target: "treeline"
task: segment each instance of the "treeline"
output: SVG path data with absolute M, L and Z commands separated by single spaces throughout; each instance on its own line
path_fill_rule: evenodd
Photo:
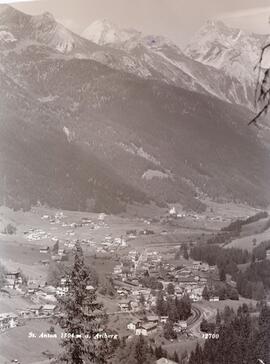
M 242 305 L 238 310 L 236 314 L 231 311 L 226 313 L 224 311 L 218 322 L 216 321 L 214 330 L 219 333 L 219 339 L 210 339 L 206 340 L 203 349 L 199 344 L 191 354 L 189 360 L 188 364 L 224 364 L 228 363 L 233 364 L 245 363 L 252 364 L 258 363 L 259 358 L 266 364 L 270 364 L 270 308 L 264 305 L 261 310 L 258 319 L 252 318 L 247 305 Z
M 243 220 L 238 219 L 232 222 L 227 226 L 221 228 L 220 232 L 211 237 L 207 240 L 207 244 L 218 244 L 222 245 L 226 244 L 230 242 L 234 239 L 240 236 L 241 231 L 243 226 L 246 225 L 253 223 L 260 220 L 268 217 L 268 213 L 266 212 L 260 212 L 256 214 Z M 270 227 L 270 221 L 269 219 L 264 227 L 264 231 Z
M 6 283 L 6 278 L 7 270 L 5 266 L 0 263 L 0 289 L 3 288 Z
M 238 237 L 238 234 L 231 232 L 220 232 L 216 234 L 207 239 L 207 244 L 214 245 L 218 244 L 220 245 L 224 245 L 226 242 L 226 244 L 230 242 L 235 238 Z
M 214 287 L 208 288 L 206 285 L 203 291 L 202 295 L 205 300 L 209 300 L 212 297 L 219 297 L 219 300 L 224 300 L 228 299 L 233 300 L 239 300 L 239 295 L 237 289 L 234 288 L 224 283 L 225 284 Z
M 239 220 L 234 221 L 227 226 L 221 229 L 221 231 L 230 232 L 241 232 L 242 226 L 250 224 L 260 220 L 268 217 L 268 213 L 264 211 L 265 212 L 259 212 L 256 214 L 243 220 Z
M 150 276 L 148 272 L 147 273 L 146 272 L 142 278 L 141 276 L 140 282 L 144 287 L 149 288 L 153 290 L 161 290 L 163 289 L 163 285 L 156 277 Z
M 239 264 L 244 264 L 250 261 L 251 257 L 247 250 L 238 249 L 238 248 L 223 249 L 222 247 L 213 245 L 210 250 L 209 246 L 203 245 L 199 245 L 194 247 L 190 249 L 190 257 L 195 260 L 200 261 L 207 263 L 211 266 L 217 265 L 219 267 L 225 267 L 227 273 L 231 273 L 231 269 L 235 270 L 235 266 Z
M 122 339 L 119 344 L 119 345 L 112 358 L 108 360 L 108 364 L 155 364 L 157 360 L 161 358 L 165 358 L 172 361 L 176 363 L 181 363 L 186 362 L 187 356 L 187 352 L 184 352 L 180 359 L 176 352 L 170 354 L 161 346 L 155 345 L 151 339 L 149 340 L 141 335 L 142 336 L 134 337 L 129 340 Z
M 162 291 L 158 293 L 156 300 L 156 311 L 157 315 L 162 316 L 168 316 L 168 318 L 172 323 L 176 322 L 180 320 L 187 320 L 191 315 L 191 302 L 188 296 L 183 296 L 181 299 L 169 297 L 164 298 L 164 291 L 163 293 Z
M 270 288 L 270 260 L 264 260 L 262 261 L 253 263 L 243 272 L 239 272 L 237 275 L 237 289 L 240 294 L 244 297 L 248 298 L 252 298 L 256 300 L 260 300 L 264 299 L 266 295 Z
M 208 263 L 210 265 L 217 265 L 219 272 L 220 281 L 226 281 L 226 274 L 229 274 L 236 283 L 236 288 L 239 294 L 243 297 L 258 300 L 264 299 L 267 293 L 270 289 L 270 261 L 266 259 L 266 251 L 270 245 L 270 241 L 265 241 L 253 250 L 252 256 L 248 251 L 236 248 L 224 249 L 218 246 L 212 246 L 210 250 L 208 246 L 204 245 L 193 247 L 190 251 L 190 255 L 192 259 Z M 237 295 L 234 289 L 218 289 L 218 290 L 211 294 L 219 297 L 221 299 L 237 299 Z M 244 271 L 240 271 L 238 267 L 239 264 L 245 264 L 250 263 Z
M 257 247 L 256 246 L 253 250 L 252 256 L 253 260 L 254 261 L 258 260 L 262 260 L 266 259 L 267 254 L 267 250 L 270 249 L 270 240 L 269 240 L 261 242 Z

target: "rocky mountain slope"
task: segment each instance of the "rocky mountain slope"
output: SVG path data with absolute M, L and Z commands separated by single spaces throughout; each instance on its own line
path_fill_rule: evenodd
M 169 40 L 159 36 L 147 36 L 135 30 L 129 29 L 121 29 L 109 22 L 105 20 L 93 22 L 81 35 L 99 45 L 105 46 L 124 51 L 129 57 L 129 63 L 138 62 L 144 70 L 145 76 L 161 80 L 165 82 L 192 90 L 211 94 L 229 102 L 246 106 L 253 110 L 254 106 L 254 84 L 257 78 L 254 69 L 258 59 L 261 48 L 268 37 L 259 35 L 249 35 L 237 29 L 230 29 L 221 22 L 208 22 L 194 38 L 194 39 L 184 52 Z M 118 63 L 118 69 L 128 70 L 124 61 Z
M 250 109 L 254 104 L 254 90 L 257 79 L 257 72 L 253 69 L 258 63 L 262 48 L 266 44 L 270 41 L 270 36 L 251 33 L 238 29 L 230 28 L 220 21 L 209 21 L 206 25 L 202 27 L 192 40 L 185 50 L 186 54 L 193 59 L 221 71 L 229 77 L 238 79 L 243 86 Z
M 16 29 L 16 21 L 8 16 L 10 8 L 0 12 L 0 167 L 1 171 L 0 200 L 12 206 L 28 206 L 39 201 L 55 207 L 74 209 L 116 212 L 123 210 L 129 204 L 143 204 L 152 202 L 164 206 L 168 203 L 181 202 L 186 209 L 204 210 L 203 198 L 207 196 L 218 201 L 233 200 L 255 205 L 267 205 L 270 199 L 268 190 L 270 153 L 262 144 L 256 129 L 246 127 L 251 114 L 246 109 L 220 100 L 206 92 L 191 91 L 151 77 L 144 78 L 129 72 L 114 69 L 87 57 L 79 57 L 67 47 L 56 47 L 59 36 L 58 31 L 50 38 L 46 26 L 41 28 L 37 37 L 32 17 L 20 20 L 23 32 Z M 96 45 L 87 40 L 87 52 L 99 52 L 104 45 Z M 82 38 L 74 36 L 75 44 L 73 49 L 80 49 Z

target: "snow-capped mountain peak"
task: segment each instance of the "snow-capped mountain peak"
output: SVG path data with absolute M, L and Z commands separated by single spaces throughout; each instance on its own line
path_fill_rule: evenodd
M 102 45 L 121 43 L 125 42 L 136 36 L 140 34 L 138 31 L 131 29 L 121 29 L 117 26 L 108 20 L 104 19 L 95 21 L 88 27 L 83 31 L 82 36 L 87 39 L 97 44 Z
M 114 47 L 121 48 L 127 50 L 133 49 L 140 45 L 149 48 L 156 48 L 161 47 L 165 45 L 173 46 L 173 43 L 168 39 L 162 36 L 154 35 L 146 35 L 139 31 L 131 28 L 127 29 L 119 27 L 107 19 L 95 21 L 88 27 L 83 31 L 82 36 L 87 39 L 99 45 L 109 45 Z
M 248 79 L 251 84 L 255 79 L 253 70 L 258 61 L 261 49 L 268 37 L 264 35 L 249 33 L 239 29 L 229 27 L 220 21 L 216 21 L 212 22 L 207 22 L 193 38 L 185 51 L 187 55 L 196 60 L 222 70 L 242 81 L 246 81 Z
M 16 38 L 13 35 L 13 34 L 4 30 L 3 30 L 1 31 L 0 32 L 0 42 L 9 43 L 16 42 Z

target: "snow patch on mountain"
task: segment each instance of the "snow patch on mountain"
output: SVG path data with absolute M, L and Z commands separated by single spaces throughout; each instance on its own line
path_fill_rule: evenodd
M 105 45 L 113 43 L 120 43 L 125 42 L 141 33 L 137 31 L 132 29 L 121 29 L 111 22 L 105 19 L 103 20 L 98 20 L 94 22 L 88 27 L 83 31 L 82 36 L 87 39 L 97 44 L 101 45 Z
M 37 99 L 41 102 L 44 103 L 46 103 L 51 102 L 57 99 L 59 97 L 56 95 L 47 95 L 49 96 L 45 96 Z
M 0 29 L 0 42 L 3 42 L 7 43 L 12 42 L 10 43 L 15 42 L 17 41 L 17 40 L 12 33 L 4 30 L 1 31 Z
M 158 166 L 160 166 L 161 163 L 156 158 L 145 151 L 142 147 L 138 147 L 134 144 L 132 143 L 128 145 L 123 143 L 119 143 L 119 146 L 127 152 L 132 153 L 130 154 L 136 155 L 149 161 Z
M 171 179 L 171 176 L 168 174 L 158 170 L 156 170 L 148 169 L 142 176 L 142 178 L 148 180 L 148 181 L 154 179 L 152 178 L 167 179 Z
M 263 46 L 269 38 L 269 36 L 249 33 L 239 29 L 230 28 L 220 21 L 214 21 L 210 22 L 207 22 L 195 36 L 185 50 L 186 54 L 192 58 L 198 61 L 224 71 L 228 74 L 238 79 L 242 82 L 246 82 L 253 84 L 256 80 L 256 74 L 254 70 L 254 67 L 258 62 L 261 50 Z
M 64 132 L 67 138 L 67 140 L 70 144 L 73 140 L 74 138 L 74 132 L 71 132 L 65 125 L 63 128 L 63 132 Z

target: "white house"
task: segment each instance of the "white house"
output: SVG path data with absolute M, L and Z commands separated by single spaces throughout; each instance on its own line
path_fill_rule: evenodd
M 174 322 L 173 328 L 174 332 L 179 333 L 185 332 L 187 328 L 187 322 L 185 321 L 180 321 L 175 323 Z
M 138 329 L 141 324 L 141 320 L 137 319 L 133 321 L 129 323 L 128 322 L 127 329 L 132 331 L 136 331 L 137 327 Z
M 155 332 L 156 332 L 157 328 L 157 324 L 155 323 L 148 323 L 141 325 L 136 329 L 135 334 L 136 335 L 140 335 L 147 336 Z
M 173 207 L 169 210 L 169 214 L 174 216 L 177 215 L 177 212 L 175 207 Z
M 50 251 L 49 247 L 45 247 L 47 248 L 41 248 L 40 251 L 41 254 L 48 254 Z
M 8 329 L 13 328 L 17 326 L 18 326 L 18 317 L 16 314 L 12 313 L 3 313 L 1 314 L 0 315 L 0 331 L 4 331 Z
M 48 304 L 43 306 L 42 305 L 41 311 L 43 315 L 47 316 L 51 316 L 55 313 L 56 307 L 56 305 Z
M 162 323 L 166 323 L 168 319 L 168 316 L 161 316 L 160 319 L 161 324 Z
M 217 297 L 212 297 L 208 300 L 211 302 L 219 302 L 219 297 L 215 296 Z
M 148 323 L 153 323 L 157 324 L 159 321 L 159 317 L 155 315 L 151 315 L 153 316 L 147 316 L 146 319 Z
M 124 312 L 129 312 L 131 309 L 131 302 L 130 300 L 127 300 L 123 301 L 118 303 L 120 304 L 118 304 L 121 311 Z
M 174 361 L 170 360 L 166 358 L 161 358 L 157 360 L 156 363 L 157 364 L 178 364 Z

